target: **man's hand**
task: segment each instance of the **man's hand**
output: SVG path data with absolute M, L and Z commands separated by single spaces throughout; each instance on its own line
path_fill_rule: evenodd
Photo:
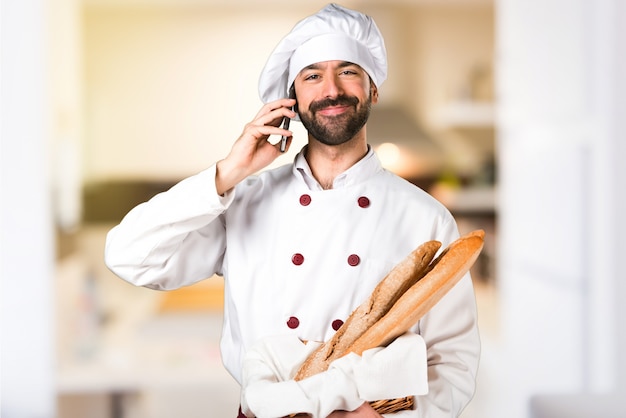
M 292 132 L 281 128 L 279 126 L 284 117 L 294 117 L 295 113 L 289 108 L 295 105 L 295 99 L 281 99 L 264 105 L 254 119 L 246 125 L 241 135 L 234 144 L 228 156 L 217 163 L 216 186 L 218 194 L 222 195 L 248 176 L 266 167 L 282 154 L 280 150 L 280 140 L 275 145 L 267 141 L 270 135 L 283 135 L 288 136 L 287 149 L 291 143 L 292 137 Z
M 327 418 L 382 418 L 382 415 L 375 411 L 373 407 L 367 402 L 364 402 L 360 407 L 353 411 L 336 411 L 330 414 Z

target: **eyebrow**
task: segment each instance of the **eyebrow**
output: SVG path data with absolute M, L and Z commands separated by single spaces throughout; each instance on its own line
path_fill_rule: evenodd
M 321 68 L 321 67 L 320 63 L 314 63 L 312 64 L 307 66 L 302 69 L 304 70 L 317 70 Z M 353 66 L 357 66 L 359 65 L 348 61 L 342 61 L 338 66 L 338 68 L 343 68 Z

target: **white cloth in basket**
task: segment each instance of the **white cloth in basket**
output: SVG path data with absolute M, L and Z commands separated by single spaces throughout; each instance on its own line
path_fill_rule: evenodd
M 386 347 L 367 350 L 361 356 L 351 353 L 333 362 L 327 371 L 297 382 L 292 378 L 306 358 L 318 347 L 319 343 L 302 343 L 296 336 L 280 336 L 266 338 L 249 350 L 245 357 L 243 367 L 242 412 L 248 417 L 269 418 L 283 417 L 296 413 L 309 413 L 315 418 L 322 418 L 337 410 L 355 410 L 365 401 L 400 398 L 407 396 L 423 395 L 428 392 L 426 350 L 422 337 L 413 333 L 406 333 Z

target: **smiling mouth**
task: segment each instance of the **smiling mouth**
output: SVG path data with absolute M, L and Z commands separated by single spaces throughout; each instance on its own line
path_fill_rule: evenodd
M 335 116 L 340 115 L 344 113 L 349 110 L 350 106 L 346 105 L 342 105 L 338 106 L 330 106 L 317 110 L 316 113 L 321 115 L 324 116 Z

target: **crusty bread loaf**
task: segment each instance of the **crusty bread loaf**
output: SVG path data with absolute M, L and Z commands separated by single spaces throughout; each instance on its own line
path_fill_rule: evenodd
M 300 380 L 326 370 L 332 361 L 350 352 L 361 355 L 367 349 L 386 345 L 407 331 L 445 295 L 469 270 L 482 250 L 484 239 L 484 231 L 477 230 L 462 237 L 452 243 L 433 261 L 433 257 L 442 244 L 437 241 L 430 241 L 421 245 L 392 270 L 377 286 L 370 297 L 352 313 L 348 319 L 333 337 L 310 355 L 300 368 L 294 379 Z
M 430 264 L 442 244 L 437 241 L 428 241 L 418 247 L 388 273 L 373 291 L 369 298 L 353 311 L 346 321 L 330 340 L 321 346 L 311 354 L 299 370 L 295 379 L 300 380 L 326 370 L 331 362 L 345 355 L 349 346 L 377 321 L 384 316 L 398 299 L 415 283 L 425 274 Z
M 448 291 L 452 289 L 469 270 L 476 260 L 484 244 L 484 231 L 478 230 L 464 236 L 449 245 L 433 263 L 428 273 L 406 292 L 402 296 L 387 313 L 364 333 L 349 347 L 348 352 L 353 352 L 360 355 L 367 349 L 387 345 L 397 337 L 403 334 L 419 321 Z

